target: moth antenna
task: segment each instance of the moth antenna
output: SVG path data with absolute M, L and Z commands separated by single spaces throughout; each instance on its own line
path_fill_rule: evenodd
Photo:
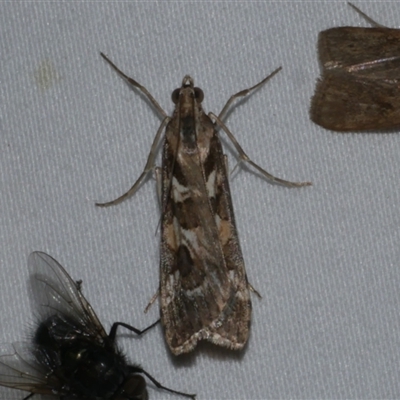
M 387 27 L 378 23 L 371 18 L 357 7 L 353 4 L 350 2 L 348 2 L 348 5 L 351 7 L 366 20 L 373 26 L 377 27 L 386 28 L 388 28 Z

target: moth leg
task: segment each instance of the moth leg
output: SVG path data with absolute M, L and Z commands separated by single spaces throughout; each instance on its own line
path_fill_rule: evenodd
M 114 341 L 118 327 L 121 326 L 137 334 L 137 335 L 141 335 L 155 326 L 160 322 L 160 318 L 158 320 L 146 328 L 142 330 L 140 330 L 132 326 L 122 322 L 115 322 L 112 326 L 108 335 L 111 340 Z
M 165 118 L 168 117 L 166 113 L 155 99 L 145 87 L 141 85 L 136 81 L 128 76 L 119 69 L 106 55 L 101 52 L 100 53 L 100 54 L 104 60 L 108 62 L 115 71 L 124 79 L 130 84 L 140 90 L 149 100 L 161 115 Z
M 196 395 L 194 394 L 190 394 L 174 390 L 166 387 L 162 385 L 152 376 L 144 370 L 141 367 L 140 369 L 136 368 L 137 372 L 144 374 L 145 376 L 153 382 L 158 389 L 160 389 L 179 395 L 191 398 L 194 400 L 196 399 Z
M 227 155 L 224 154 L 223 157 L 224 157 L 225 171 L 227 177 L 228 175 L 228 178 L 230 174 L 229 173 L 229 163 Z
M 213 113 L 209 113 L 210 118 L 213 118 L 216 122 L 225 132 L 235 147 L 239 154 L 240 160 L 248 163 L 257 170 L 269 180 L 273 182 L 276 182 L 284 186 L 291 187 L 296 187 L 309 186 L 313 184 L 310 182 L 292 182 L 281 179 L 272 175 L 259 166 L 259 165 L 252 161 L 244 151 L 236 139 L 223 122 Z
M 249 283 L 248 282 L 248 286 L 249 290 L 259 297 L 261 299 L 262 297 L 258 291 Z
M 156 184 L 157 195 L 159 202 L 160 210 L 162 207 L 162 170 L 159 166 L 154 169 L 155 174 Z M 155 235 L 157 234 L 158 230 L 161 225 L 163 214 L 161 211 L 158 223 L 156 228 Z M 145 314 L 151 305 L 151 304 L 149 304 L 145 310 Z
M 114 205 L 118 204 L 135 193 L 145 178 L 148 172 L 154 168 L 154 163 L 155 155 L 159 140 L 162 132 L 166 125 L 170 119 L 166 113 L 155 99 L 145 87 L 140 84 L 136 81 L 125 74 L 104 54 L 100 53 L 103 59 L 108 62 L 115 71 L 124 79 L 130 84 L 140 90 L 148 99 L 151 103 L 163 117 L 163 120 L 157 133 L 152 145 L 148 158 L 146 165 L 142 173 L 134 184 L 126 193 L 114 200 L 109 202 L 103 203 L 96 203 L 96 206 L 103 207 Z
M 160 126 L 153 141 L 148 157 L 145 167 L 143 171 L 139 177 L 130 189 L 125 193 L 116 199 L 105 203 L 95 203 L 96 206 L 101 207 L 105 207 L 118 204 L 125 200 L 127 198 L 133 195 L 138 189 L 149 172 L 155 168 L 155 160 L 157 149 L 161 135 L 165 127 L 170 120 L 170 117 L 165 117 Z
M 156 293 L 153 296 L 146 307 L 144 311 L 144 313 L 147 313 L 150 308 L 154 303 L 157 299 L 159 297 L 160 293 L 159 288 Z
M 388 28 L 387 27 L 378 23 L 371 18 L 363 12 L 360 9 L 350 2 L 348 2 L 349 7 L 350 6 L 373 26 L 377 27 L 386 28 Z
M 24 397 L 24 399 L 22 400 L 27 400 L 31 398 L 36 394 L 34 393 L 30 393 L 28 396 Z
M 159 201 L 160 206 L 161 208 L 162 200 L 162 171 L 160 167 L 157 167 L 153 170 L 155 171 L 156 185 L 157 190 L 157 194 Z
M 240 91 L 237 93 L 231 96 L 223 108 L 218 117 L 221 121 L 222 120 L 224 115 L 227 111 L 232 103 L 233 102 L 238 98 L 246 96 L 251 92 L 255 90 L 264 84 L 282 69 L 282 67 L 279 67 L 275 70 L 260 82 L 250 88 Z
M 226 173 L 229 178 L 233 175 L 236 169 L 240 164 L 242 160 L 239 160 L 236 164 L 232 171 L 229 171 L 228 157 L 225 155 L 224 154 L 225 162 Z

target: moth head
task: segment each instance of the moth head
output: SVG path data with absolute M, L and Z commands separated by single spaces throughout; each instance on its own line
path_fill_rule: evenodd
M 202 90 L 198 87 L 194 87 L 194 80 L 188 75 L 186 75 L 183 79 L 181 88 L 179 88 L 175 89 L 172 93 L 171 98 L 174 104 L 178 104 L 180 96 L 183 91 L 188 92 L 188 91 L 184 89 L 193 89 L 190 91 L 192 96 L 198 103 L 202 102 L 204 98 L 204 94 Z

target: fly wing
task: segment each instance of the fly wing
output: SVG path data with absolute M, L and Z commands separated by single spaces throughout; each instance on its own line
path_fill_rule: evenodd
M 82 294 L 80 288 L 80 284 L 72 280 L 70 276 L 60 264 L 50 256 L 42 252 L 32 252 L 28 259 L 28 264 L 31 274 L 33 289 L 33 293 L 39 305 L 39 311 L 42 319 L 46 319 L 51 316 L 56 314 L 60 316 L 64 316 L 78 324 L 86 335 L 98 340 L 102 341 L 107 335 L 101 323 L 89 303 Z
M 206 339 L 223 346 L 235 348 L 235 339 L 221 325 L 235 317 L 235 311 L 241 308 L 236 302 L 237 286 L 237 263 L 243 269 L 243 273 L 239 272 L 245 281 L 246 291 L 248 293 L 243 261 L 238 243 L 229 243 L 226 236 L 231 229 L 236 230 L 233 219 L 227 209 L 227 203 L 231 207 L 230 196 L 226 197 L 227 181 L 224 160 L 221 145 L 213 126 L 208 117 L 204 116 L 205 121 L 198 127 L 196 149 L 192 152 L 186 152 L 176 144 L 176 136 L 166 134 L 163 158 L 162 225 L 161 250 L 161 317 L 165 329 L 167 342 L 174 355 L 190 351 L 195 347 L 198 340 Z M 234 261 L 230 253 L 228 264 L 225 254 L 233 244 L 235 248 Z M 245 300 L 247 307 L 250 302 Z
M 4 344 L 0 345 L 0 385 L 7 387 L 34 393 L 47 394 L 52 394 L 52 388 L 59 386 L 55 381 L 57 379 L 53 376 L 46 376 L 46 372 L 36 361 L 34 355 L 34 346 L 28 343 L 20 342 L 12 345 Z

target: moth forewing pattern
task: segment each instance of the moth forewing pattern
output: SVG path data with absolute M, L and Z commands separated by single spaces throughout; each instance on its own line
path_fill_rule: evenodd
M 115 342 L 117 327 L 122 326 L 139 335 L 156 325 L 158 321 L 142 331 L 124 323 L 118 322 L 114 323 L 108 335 L 89 303 L 81 292 L 80 283 L 74 281 L 57 261 L 45 253 L 35 252 L 29 256 L 29 264 L 32 273 L 33 293 L 39 305 L 40 320 L 30 343 L 19 343 L 0 346 L 0 385 L 29 392 L 27 399 L 37 394 L 49 395 L 53 398 L 63 399 L 78 398 L 82 400 L 148 400 L 148 395 L 144 375 L 152 381 L 158 388 L 194 399 L 195 396 L 173 390 L 163 386 L 138 365 L 129 364 Z
M 194 89 L 192 80 L 188 76 L 183 82 L 175 112 L 166 130 L 163 154 L 162 177 L 161 270 L 160 290 L 161 317 L 165 330 L 167 343 L 174 355 L 191 351 L 199 340 L 205 339 L 219 345 L 234 349 L 241 349 L 248 339 L 251 311 L 251 305 L 247 279 L 237 234 L 222 148 L 213 123 L 209 117 L 205 115 L 197 98 L 199 91 Z
M 97 205 L 106 206 L 118 203 L 135 192 L 149 171 L 155 169 L 155 155 L 162 129 L 166 126 L 162 156 L 162 166 L 158 173 L 161 197 L 160 303 L 161 307 L 161 320 L 165 330 L 166 341 L 172 353 L 176 355 L 193 350 L 199 340 L 205 340 L 232 349 L 242 349 L 247 342 L 251 317 L 251 302 L 247 277 L 238 238 L 228 180 L 227 164 L 217 131 L 218 125 L 225 131 L 237 150 L 241 160 L 247 162 L 269 179 L 289 187 L 308 186 L 310 182 L 294 183 L 275 178 L 252 161 L 246 154 L 221 119 L 235 99 L 246 95 L 259 87 L 280 70 L 279 68 L 258 84 L 231 97 L 218 117 L 213 114 L 206 115 L 202 109 L 203 91 L 194 86 L 193 78 L 184 76 L 181 87 L 173 91 L 172 100 L 175 104 L 175 110 L 169 118 L 146 89 L 121 71 L 105 56 L 101 55 L 126 80 L 144 93 L 164 117 L 152 146 L 144 171 L 129 191 L 114 201 Z

